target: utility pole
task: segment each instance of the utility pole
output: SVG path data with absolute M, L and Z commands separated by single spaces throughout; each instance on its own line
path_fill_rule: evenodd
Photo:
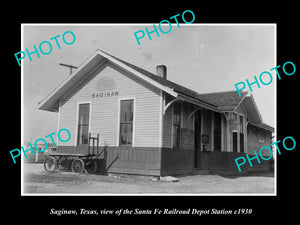
M 59 65 L 67 67 L 71 68 L 70 69 L 70 74 L 72 74 L 72 69 L 77 69 L 78 67 L 71 65 L 69 65 L 61 63 Z

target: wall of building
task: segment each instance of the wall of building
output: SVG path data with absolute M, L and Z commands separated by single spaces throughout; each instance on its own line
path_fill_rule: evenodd
M 216 151 L 212 152 L 201 152 L 200 155 L 200 168 L 203 170 L 207 170 L 213 173 L 224 175 L 242 175 L 250 172 L 259 171 L 271 171 L 273 168 L 274 161 L 270 160 L 266 161 L 260 160 L 260 163 L 255 159 L 251 161 L 252 165 L 252 168 L 247 161 L 242 167 L 241 165 L 241 171 L 240 173 L 235 163 L 235 159 L 239 157 L 245 157 L 246 153 L 232 152 L 219 152 Z M 248 157 L 252 157 L 251 155 Z
M 162 148 L 161 151 L 161 175 L 163 176 L 168 175 L 189 174 L 193 171 L 194 165 L 194 150 L 178 149 Z
M 167 109 L 163 117 L 162 138 L 160 132 L 161 94 L 160 90 L 144 82 L 122 69 L 110 63 L 107 62 L 97 68 L 79 84 L 67 95 L 60 101 L 59 124 L 59 129 L 66 128 L 71 132 L 71 139 L 66 143 L 62 143 L 58 141 L 58 149 L 65 153 L 75 153 L 75 147 L 77 143 L 77 129 L 78 103 L 91 103 L 90 124 L 90 132 L 94 134 L 100 133 L 100 146 L 109 145 L 107 152 L 102 156 L 106 165 L 104 167 L 107 172 L 118 173 L 158 175 L 187 174 L 192 172 L 194 168 L 194 118 L 189 116 L 195 108 L 192 104 L 185 102 L 182 103 L 181 149 L 172 149 L 172 105 Z M 213 151 L 213 131 L 212 126 L 213 114 L 211 110 L 202 109 L 202 134 L 209 136 L 209 142 L 207 152 L 202 151 L 198 156 L 200 168 L 205 170 L 230 172 L 237 170 L 233 160 L 241 154 L 237 153 L 232 153 L 232 131 L 229 127 L 225 118 L 222 114 L 222 128 L 223 132 L 222 141 L 222 152 L 217 152 Z M 131 147 L 119 147 L 118 139 L 119 115 L 119 101 L 126 98 L 134 98 L 135 103 L 134 116 L 134 145 Z M 270 142 L 270 137 L 266 134 L 264 138 L 265 143 L 260 143 L 258 136 L 264 133 L 248 127 L 246 135 L 248 139 L 248 152 L 249 154 Z M 241 104 L 237 111 L 244 114 L 244 125 L 245 127 L 247 115 Z M 95 97 L 100 93 L 108 92 L 119 93 L 104 97 Z M 85 149 L 77 149 L 78 152 L 87 153 Z M 166 97 L 166 104 L 172 99 Z M 264 162 L 267 168 L 269 163 Z M 260 165 L 256 168 L 265 168 Z
M 265 146 L 269 146 L 270 147 L 271 142 L 272 144 L 271 136 L 272 138 L 272 133 L 260 128 L 253 126 L 250 124 L 248 124 L 247 129 L 248 150 L 248 154 L 250 154 L 254 155 L 254 152 L 255 150 L 258 155 L 260 149 Z M 267 149 L 262 151 L 262 155 L 267 156 L 265 157 L 270 156 L 270 152 Z
M 160 96 L 160 90 L 148 84 L 124 70 L 113 64 L 106 62 L 98 68 L 70 93 L 62 99 L 60 108 L 59 119 L 59 128 L 67 128 L 71 132 L 72 138 L 66 143 L 58 143 L 59 145 L 70 146 L 75 146 L 77 143 L 77 127 L 78 103 L 91 102 L 90 127 L 90 132 L 95 134 L 100 133 L 100 145 L 108 144 L 110 146 L 118 146 L 119 108 L 119 103 L 120 99 L 129 98 L 134 98 L 135 103 L 134 116 L 134 147 L 159 147 L 159 122 L 161 97 Z M 96 97 L 98 93 L 105 93 L 110 92 L 119 93 L 112 96 L 102 97 Z M 94 99 L 92 96 L 94 93 Z

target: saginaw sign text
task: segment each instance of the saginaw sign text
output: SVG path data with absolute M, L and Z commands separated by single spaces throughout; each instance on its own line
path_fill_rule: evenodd
M 92 98 L 96 98 L 109 97 L 117 96 L 119 95 L 119 91 L 105 91 L 107 92 L 102 92 L 92 93 Z

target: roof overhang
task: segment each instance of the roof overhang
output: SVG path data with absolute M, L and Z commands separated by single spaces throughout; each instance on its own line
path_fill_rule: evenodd
M 40 102 L 38 104 L 37 108 L 43 110 L 50 111 L 54 111 L 54 112 L 58 111 L 58 105 L 61 98 L 67 93 L 77 84 L 82 81 L 82 80 L 86 74 L 92 72 L 97 66 L 98 65 L 104 62 L 104 57 L 96 53 L 90 57 L 73 73 L 61 84 L 54 90 L 50 93 L 50 95 Z
M 253 122 L 249 122 L 250 125 L 251 123 L 251 125 L 262 129 L 268 131 L 272 133 L 274 133 L 275 129 L 272 127 L 264 123 Z
M 233 111 L 236 111 L 239 106 L 242 105 L 244 105 L 243 106 L 247 112 L 248 117 L 249 121 L 253 122 L 257 122 L 261 123 L 263 122 L 262 117 L 260 113 L 253 97 L 252 94 L 249 94 L 249 91 L 241 100 L 234 109 Z
M 220 112 L 217 108 L 216 106 L 212 105 L 207 103 L 193 98 L 182 94 L 178 94 L 178 99 L 181 100 L 192 103 L 192 104 L 208 109 L 216 112 Z

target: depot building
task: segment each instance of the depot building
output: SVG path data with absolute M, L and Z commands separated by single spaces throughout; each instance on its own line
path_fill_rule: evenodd
M 39 109 L 58 113 L 59 121 L 58 129 L 67 128 L 71 133 L 71 138 L 67 143 L 57 142 L 56 154 L 89 154 L 92 143 L 89 138 L 99 134 L 99 147 L 96 151 L 101 151 L 104 145 L 108 145 L 106 154 L 101 155 L 104 165 L 102 169 L 109 173 L 119 173 L 149 175 L 159 176 L 208 172 L 227 174 L 234 174 L 239 173 L 235 164 L 234 159 L 247 153 L 249 156 L 264 146 L 270 146 L 274 128 L 264 123 L 255 102 L 253 97 L 246 92 L 241 92 L 241 98 L 236 91 L 201 94 L 168 80 L 166 66 L 162 65 L 156 67 L 156 74 L 152 73 L 100 50 L 97 51 L 91 56 L 56 89 L 46 98 L 37 105 Z M 253 167 L 244 168 L 243 172 L 262 170 L 271 170 L 273 161 L 269 160 L 256 165 L 253 159 Z

